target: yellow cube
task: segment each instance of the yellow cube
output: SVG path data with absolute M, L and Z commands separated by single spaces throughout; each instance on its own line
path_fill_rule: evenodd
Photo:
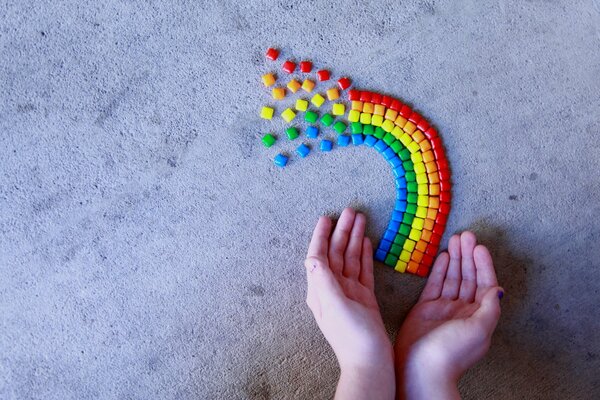
M 332 105 L 332 114 L 337 116 L 344 115 L 345 113 L 345 105 L 342 103 L 337 103 Z
M 393 120 L 394 122 L 398 115 L 398 112 L 394 110 L 388 108 L 385 114 L 385 119 Z
M 301 111 L 303 112 L 307 110 L 309 104 L 307 100 L 301 99 L 297 99 L 295 105 L 295 107 L 297 111 Z
M 417 187 L 417 191 L 418 195 L 428 195 L 429 193 L 427 184 L 418 184 Z
M 348 114 L 348 118 L 349 122 L 358 122 L 360 119 L 360 112 L 357 110 L 351 110 Z
M 425 196 L 418 196 L 417 202 L 417 206 L 427 208 L 429 205 L 429 197 Z
M 410 262 L 411 252 L 406 250 L 402 250 L 402 251 L 399 258 L 402 261 L 408 263 L 409 260 Z
M 428 183 L 427 175 L 424 173 L 420 174 L 416 174 L 416 180 L 417 184 L 424 184 Z
M 360 101 L 352 101 L 351 104 L 351 109 L 353 110 L 362 111 L 363 107 L 363 103 Z
M 407 146 L 408 150 L 412 153 L 414 153 L 421 150 L 419 144 L 413 141 Z
M 297 80 L 293 79 L 288 82 L 287 87 L 292 93 L 296 93 L 301 87 L 302 85 Z
M 421 230 L 414 228 L 415 224 L 415 221 L 413 221 L 413 229 L 410 230 L 409 237 L 410 239 L 416 242 L 420 239 L 421 235 Z M 414 219 L 417 220 L 417 218 Z
M 421 152 L 419 152 L 411 154 L 411 159 L 413 163 L 422 163 L 423 161 L 423 157 Z
M 266 119 L 272 119 L 274 113 L 274 109 L 269 107 L 268 107 L 264 106 L 266 107 L 262 107 L 260 115 L 261 118 Z
M 377 115 L 384 116 L 386 108 L 383 105 L 379 104 L 375 104 L 374 106 L 374 110 L 373 114 Z
M 373 114 L 374 109 L 374 105 L 372 103 L 366 102 L 364 103 L 363 104 L 363 112 Z
M 400 127 L 396 126 L 391 132 L 393 136 L 397 139 L 400 139 L 404 132 Z
M 403 129 L 408 133 L 411 134 L 416 130 L 416 126 L 413 122 L 409 121 L 404 125 Z
M 422 219 L 426 218 L 428 209 L 427 207 L 419 206 L 416 211 L 415 216 Z M 425 197 L 424 195 L 423 197 Z
M 395 122 L 395 126 L 396 125 L 402 128 L 405 126 L 408 120 L 400 115 L 396 118 Z
M 403 133 L 399 140 L 400 140 L 405 147 L 408 147 L 412 142 L 412 138 L 407 133 Z
M 408 263 L 407 265 L 407 262 L 400 260 L 398 260 L 395 267 L 395 270 L 402 273 L 405 273 Z
M 265 87 L 269 87 L 275 84 L 275 77 L 272 73 L 268 73 L 264 75 L 263 74 L 262 79 L 263 83 Z
M 281 115 L 281 116 L 285 121 L 289 123 L 290 122 L 295 118 L 296 114 L 291 108 L 288 108 L 282 112 Z
M 327 97 L 329 101 L 337 100 L 340 96 L 338 88 L 335 88 L 335 87 L 326 91 Z
M 317 107 L 319 107 L 325 102 L 325 98 L 321 95 L 317 93 L 317 94 L 314 95 L 311 100 L 311 103 Z
M 374 126 L 380 126 L 383 124 L 384 120 L 383 116 L 379 115 L 373 115 L 371 120 L 371 124 Z
M 301 86 L 303 90 L 309 93 L 314 89 L 315 85 L 316 84 L 312 81 L 308 79 L 305 79 L 302 84 L 302 86 Z
M 414 170 L 415 174 L 422 174 L 426 172 L 426 169 L 424 164 L 422 163 L 424 162 L 415 162 L 414 165 Z
M 409 252 L 411 252 L 414 250 L 416 243 L 416 242 L 410 239 L 406 239 L 403 246 L 403 249 Z
M 371 114 L 365 113 L 364 112 L 360 114 L 360 121 L 361 123 L 366 125 L 367 124 L 371 124 Z
M 285 96 L 285 89 L 280 87 L 275 87 L 277 88 L 273 88 L 272 93 L 273 98 L 277 100 L 280 100 L 284 98 Z
M 388 132 L 392 132 L 395 126 L 393 122 L 389 120 L 385 120 L 382 124 L 381 127 L 384 131 Z

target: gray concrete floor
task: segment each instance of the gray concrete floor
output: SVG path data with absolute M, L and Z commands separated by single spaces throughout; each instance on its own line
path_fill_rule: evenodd
M 128 2 L 112 0 L 99 3 L 0 1 L 0 388 L 1 399 L 167 398 L 238 399 L 330 398 L 338 375 L 335 361 L 304 304 L 305 285 L 302 264 L 309 235 L 319 213 L 337 214 L 346 204 L 360 208 L 369 216 L 369 235 L 379 238 L 393 205 L 392 175 L 384 159 L 361 147 L 314 155 L 281 171 L 271 164 L 276 150 L 264 150 L 258 139 L 265 126 L 256 111 L 267 100 L 258 78 L 268 68 L 262 52 L 271 45 L 352 77 L 358 87 L 391 93 L 412 104 L 440 129 L 453 170 L 454 200 L 447 233 L 472 228 L 493 252 L 501 284 L 507 289 L 502 318 L 488 357 L 464 377 L 460 391 L 469 399 L 555 399 L 600 397 L 599 247 L 600 229 L 600 3 L 596 0 L 574 1 L 261 2 Z M 425 281 L 380 267 L 376 271 L 377 294 L 392 337 Z

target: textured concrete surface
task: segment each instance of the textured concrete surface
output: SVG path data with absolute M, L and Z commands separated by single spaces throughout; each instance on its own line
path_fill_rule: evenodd
M 468 399 L 600 399 L 599 239 L 600 235 L 600 5 L 598 1 L 464 1 L 242 2 L 143 2 L 114 0 L 96 3 L 1 1 L 0 9 L 0 399 L 174 398 L 181 399 L 242 399 L 329 398 L 338 375 L 335 361 L 305 306 L 302 262 L 310 231 L 319 213 L 335 214 L 350 204 L 368 213 L 370 236 L 380 237 L 393 204 L 392 176 L 384 160 L 363 147 L 314 155 L 281 171 L 271 165 L 276 149 L 264 150 L 257 139 L 266 126 L 256 113 L 267 97 L 257 78 L 267 69 L 262 52 L 271 45 L 353 77 L 357 86 L 392 93 L 412 104 L 440 128 L 454 173 L 454 202 L 448 232 L 472 228 L 493 251 L 501 283 L 507 290 L 502 319 L 488 357 L 462 379 L 461 391 Z M 377 293 L 391 336 L 423 286 L 423 280 L 376 268 Z

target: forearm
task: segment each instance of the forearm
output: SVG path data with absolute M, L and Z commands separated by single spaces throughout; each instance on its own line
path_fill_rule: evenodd
M 407 360 L 405 356 L 400 355 L 396 360 L 396 370 L 397 400 L 413 400 L 430 399 L 451 400 L 460 399 L 460 395 L 457 387 L 458 379 L 440 371 L 435 368 L 423 359 L 417 359 Z
M 340 365 L 341 372 L 335 395 L 335 400 L 375 400 L 394 399 L 396 390 L 393 350 L 390 348 L 389 353 L 384 351 L 385 355 L 378 360 L 375 365 L 361 367 Z

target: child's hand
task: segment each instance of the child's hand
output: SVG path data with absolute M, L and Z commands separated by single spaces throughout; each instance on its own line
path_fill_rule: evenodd
M 319 327 L 336 354 L 341 370 L 341 375 L 336 394 L 337 398 L 369 399 L 393 398 L 395 391 L 394 367 L 392 346 L 384 327 L 374 292 L 372 247 L 369 239 L 364 236 L 366 219 L 364 215 L 348 208 L 343 211 L 331 237 L 332 221 L 326 217 L 320 218 L 314 231 L 305 262 L 308 283 L 307 302 Z
M 444 252 L 439 255 L 433 267 L 431 274 L 420 298 L 405 320 L 400 330 L 395 344 L 398 392 L 400 398 L 458 398 L 457 383 L 462 374 L 484 356 L 490 345 L 491 336 L 495 328 L 500 315 L 499 299 L 503 296 L 503 291 L 498 285 L 491 257 L 485 246 L 476 246 L 476 238 L 471 232 L 464 232 L 461 236 L 455 235 L 449 241 L 449 255 Z

